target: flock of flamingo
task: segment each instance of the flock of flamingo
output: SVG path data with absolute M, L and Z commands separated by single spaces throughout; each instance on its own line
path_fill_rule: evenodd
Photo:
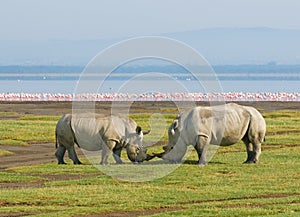
M 273 93 L 269 92 L 263 93 L 242 93 L 244 92 L 236 93 L 230 92 L 228 93 L 176 93 L 168 94 L 162 93 L 140 94 L 111 93 L 98 93 L 76 94 L 66 94 L 38 93 L 34 94 L 26 93 L 0 93 L 0 101 L 19 101 L 24 102 L 33 101 L 300 101 L 300 93 L 289 93 L 281 92 Z

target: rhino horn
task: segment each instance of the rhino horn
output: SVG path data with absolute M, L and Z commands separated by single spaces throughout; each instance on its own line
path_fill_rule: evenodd
M 151 160 L 157 156 L 153 155 L 146 154 L 146 159 L 144 160 L 148 161 Z
M 161 152 L 163 153 L 153 153 L 154 158 L 155 157 L 162 158 L 165 153 L 166 152 Z
M 148 130 L 147 131 L 143 131 L 143 135 L 146 135 L 150 133 L 152 131 Z

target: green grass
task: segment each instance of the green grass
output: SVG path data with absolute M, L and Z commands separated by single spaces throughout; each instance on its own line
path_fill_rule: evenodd
M 30 115 L 25 115 L 19 118 L 19 120 L 30 121 L 52 121 L 57 122 L 58 120 L 61 116 L 37 116 L 29 114 Z
M 217 154 L 207 167 L 200 168 L 196 165 L 187 163 L 180 166 L 177 170 L 165 177 L 148 182 L 140 183 L 123 182 L 111 178 L 89 165 L 76 166 L 72 165 L 62 166 L 51 163 L 37 166 L 13 168 L 9 171 L 19 174 L 55 174 L 59 173 L 70 174 L 98 174 L 97 176 L 74 180 L 52 181 L 46 183 L 44 188 L 32 188 L 0 191 L 0 201 L 6 205 L 0 211 L 5 212 L 11 211 L 18 212 L 25 210 L 29 212 L 35 212 L 42 208 L 50 212 L 48 216 L 56 216 L 59 212 L 63 217 L 78 213 L 97 213 L 112 210 L 136 210 L 159 209 L 159 207 L 179 207 L 183 210 L 162 214 L 162 216 L 180 215 L 192 215 L 196 216 L 203 215 L 233 216 L 250 215 L 274 215 L 281 212 L 286 214 L 291 213 L 300 214 L 300 196 L 294 194 L 300 194 L 299 171 L 300 166 L 297 153 L 292 156 L 280 153 L 274 156 L 271 151 L 264 153 L 260 165 L 246 165 L 241 163 L 244 157 L 244 153 L 238 152 L 230 153 L 225 155 Z M 57 212 L 51 213 L 54 209 Z M 137 165 L 127 165 L 135 167 Z M 279 160 L 284 158 L 286 161 Z
M 72 165 L 69 160 L 67 165 L 58 165 L 54 162 L 40 165 L 16 167 L 0 172 L 0 183 L 6 183 L 43 182 L 42 187 L 33 187 L 4 189 L 0 189 L 0 214 L 7 213 L 21 214 L 30 213 L 34 216 L 68 216 L 90 214 L 97 214 L 105 212 L 121 212 L 139 211 L 140 215 L 159 216 L 300 216 L 300 142 L 299 134 L 300 124 L 300 112 L 292 111 L 279 111 L 281 112 L 263 113 L 268 126 L 266 141 L 262 146 L 262 153 L 259 164 L 252 165 L 242 164 L 246 157 L 245 146 L 241 143 L 228 147 L 220 147 L 213 158 L 206 167 L 199 167 L 196 163 L 197 157 L 194 150 L 186 162 L 164 177 L 145 182 L 129 182 L 117 180 L 103 173 L 119 168 L 125 175 L 132 170 L 145 175 L 145 169 L 152 170 L 154 174 L 174 165 L 169 164 L 117 165 L 110 165 L 99 170 L 83 159 L 85 165 Z M 24 117 L 13 122 L 0 121 L 21 132 L 14 135 L 8 132 L 9 138 L 5 137 L 6 133 L 1 132 L 0 140 L 8 139 L 22 141 L 44 141 L 53 142 L 55 124 L 58 117 Z M 160 118 L 149 114 L 133 114 L 132 118 L 146 130 L 150 127 L 149 118 Z M 159 121 L 156 126 L 163 126 L 170 123 L 175 115 L 163 113 L 164 121 Z M 157 132 L 144 136 L 150 141 L 155 141 L 158 137 Z M 36 124 L 40 127 L 38 133 L 33 136 L 23 135 L 34 129 L 37 130 Z M 47 178 L 47 176 L 61 176 L 65 174 L 66 178 L 55 180 Z M 167 141 L 166 132 L 165 131 L 160 141 Z M 162 147 L 155 147 L 150 150 L 159 151 Z M 75 176 L 70 181 L 67 176 Z
M 0 145 L 27 145 L 31 142 L 54 142 L 55 140 L 54 131 L 55 133 L 55 126 L 60 116 L 35 116 L 31 114 L 27 114 L 25 115 L 21 115 L 15 120 L 10 120 L 4 119 L 0 120 Z M 170 124 L 173 119 L 176 115 L 172 114 L 162 114 L 161 116 L 154 114 L 149 114 L 142 113 L 138 114 L 133 114 L 129 116 L 137 122 L 145 131 L 151 129 L 151 133 L 150 135 L 145 136 L 145 141 L 151 142 L 160 140 L 165 141 L 167 140 L 167 132 L 161 133 L 160 129 L 163 129 Z M 2 112 L 2 116 L 6 117 L 5 116 L 9 117 L 12 113 L 8 113 Z M 152 123 L 152 129 L 150 126 Z
M 0 149 L 0 156 L 9 155 L 10 155 L 14 153 L 6 150 Z
M 300 112 L 298 111 L 280 111 L 278 112 L 273 112 L 264 114 L 265 120 L 266 118 L 267 128 L 267 132 L 265 146 L 271 145 L 279 147 L 282 146 L 296 145 L 300 145 Z
M 19 114 L 15 112 L 1 112 L 0 110 L 0 115 L 7 116 L 16 115 L 14 116 L 19 116 Z
M 35 116 L 28 114 L 30 115 L 20 115 L 16 120 L 4 119 L 0 119 L 0 145 L 27 145 L 31 142 L 54 142 L 55 138 L 54 134 L 55 128 L 56 123 L 59 118 L 58 116 Z M 8 116 L 12 115 L 9 112 L 7 115 Z M 1 115 L 5 117 L 5 113 Z
M 0 145 L 9 145 L 24 146 L 28 146 L 28 143 L 21 140 L 7 139 L 3 140 L 0 140 Z
M 139 125 L 145 130 L 151 130 L 151 134 L 145 136 L 144 138 L 145 142 L 152 142 L 163 141 L 167 141 L 168 136 L 166 130 L 176 116 L 177 115 L 171 114 L 166 114 L 168 113 L 163 114 L 159 114 L 155 113 L 153 114 L 142 113 L 138 114 L 131 114 L 130 117 L 134 119 L 138 125 Z
M 41 180 L 41 178 L 32 176 L 29 176 L 25 174 L 21 174 L 16 172 L 10 173 L 12 172 L 1 172 L 0 181 L 2 183 L 14 183 L 25 182 L 29 182 Z

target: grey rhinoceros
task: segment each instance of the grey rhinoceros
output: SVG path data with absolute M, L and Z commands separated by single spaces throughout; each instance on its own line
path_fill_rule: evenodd
M 63 157 L 67 149 L 69 158 L 73 160 L 74 164 L 81 164 L 75 151 L 74 143 L 78 145 L 81 148 L 88 151 L 95 151 L 102 150 L 102 159 L 100 164 L 107 164 L 109 155 L 112 151 L 115 161 L 119 164 L 123 162 L 120 158 L 122 148 L 126 149 L 128 158 L 133 162 L 141 162 L 145 160 L 152 159 L 146 152 L 142 145 L 143 135 L 150 132 L 143 132 L 141 127 L 137 126 L 136 122 L 129 118 L 118 116 L 110 116 L 104 117 L 103 115 L 95 114 L 87 114 L 75 115 L 67 114 L 61 117 L 56 126 L 56 146 L 57 150 L 55 154 L 59 164 L 65 164 Z
M 198 154 L 199 164 L 203 165 L 207 163 L 206 157 L 209 144 L 224 146 L 228 146 L 236 143 L 241 140 L 245 143 L 247 152 L 247 158 L 245 163 L 257 163 L 261 152 L 261 143 L 265 140 L 266 124 L 264 119 L 260 113 L 255 108 L 251 107 L 238 105 L 234 103 L 229 103 L 229 104 L 207 107 L 197 107 L 180 113 L 169 127 L 168 132 L 169 141 L 167 146 L 163 147 L 164 152 L 156 155 L 156 156 L 172 162 L 180 162 L 186 152 L 188 145 L 193 145 Z

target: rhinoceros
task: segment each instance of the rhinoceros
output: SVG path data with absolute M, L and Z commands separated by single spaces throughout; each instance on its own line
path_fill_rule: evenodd
M 110 153 L 113 152 L 113 156 L 117 164 L 122 164 L 121 155 L 121 151 L 124 147 L 126 149 L 128 158 L 133 162 L 141 162 L 153 158 L 149 155 L 147 155 L 142 143 L 143 136 L 151 131 L 143 132 L 141 127 L 137 125 L 135 121 L 129 118 L 118 116 L 110 116 L 104 117 L 103 115 L 95 114 L 73 115 L 67 114 L 60 118 L 56 126 L 56 146 L 57 150 L 55 154 L 59 164 L 65 164 L 64 159 L 64 155 L 67 149 L 69 157 L 73 162 L 75 164 L 82 164 L 78 158 L 74 147 L 74 143 L 78 145 L 81 148 L 88 151 L 95 151 L 102 150 L 102 159 L 100 164 L 108 164 L 108 158 Z
M 187 150 L 187 145 L 193 145 L 197 152 L 198 156 L 198 164 L 203 165 L 207 164 L 206 156 L 209 145 L 229 146 L 242 140 L 246 146 L 247 154 L 247 160 L 243 163 L 258 163 L 261 152 L 261 143 L 265 140 L 266 126 L 265 121 L 261 114 L 253 107 L 243 106 L 233 103 L 228 104 L 208 107 L 203 107 L 199 106 L 183 112 L 178 115 L 168 129 L 168 145 L 163 147 L 164 152 L 156 155 L 156 156 L 172 162 L 180 162 Z

